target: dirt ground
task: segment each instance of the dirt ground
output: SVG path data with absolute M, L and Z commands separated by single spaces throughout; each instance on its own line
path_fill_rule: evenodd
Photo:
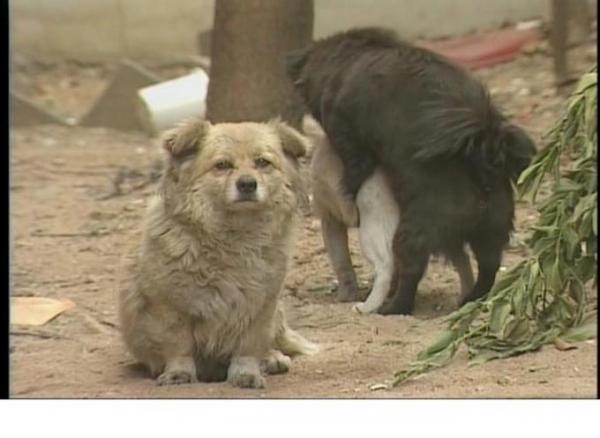
M 123 348 L 117 326 L 115 289 L 120 257 L 143 216 L 145 203 L 155 186 L 149 182 L 158 152 L 157 142 L 141 133 L 126 133 L 97 128 L 42 126 L 11 129 L 11 296 L 37 296 L 72 300 L 77 306 L 41 327 L 11 326 L 11 396 L 17 398 L 247 398 L 596 398 L 597 378 L 597 340 L 579 343 L 575 350 L 561 351 L 549 345 L 534 353 L 468 368 L 466 353 L 462 350 L 450 366 L 388 390 L 371 391 L 368 385 L 389 381 L 395 371 L 410 363 L 443 327 L 443 317 L 456 308 L 459 281 L 452 269 L 434 260 L 420 286 L 414 316 L 360 316 L 351 311 L 351 304 L 335 303 L 333 274 L 322 245 L 319 222 L 308 210 L 305 214 L 284 297 L 291 325 L 322 347 L 316 356 L 295 358 L 288 374 L 269 377 L 265 390 L 241 390 L 222 383 L 158 387 Z M 540 142 L 541 135 L 551 127 L 564 108 L 565 99 L 554 91 L 548 49 L 544 42 L 515 61 L 476 73 L 486 81 L 498 103 Z M 17 57 L 13 85 L 41 103 L 69 117 L 80 117 L 105 85 L 114 67 L 69 64 L 39 65 Z M 523 240 L 535 218 L 535 209 L 524 202 L 517 205 L 517 229 L 511 246 L 506 252 L 503 270 L 524 256 Z M 574 49 L 570 54 L 570 70 L 579 75 L 596 62 L 595 42 Z M 365 295 L 372 280 L 370 267 L 362 257 L 353 231 L 352 253 Z M 165 77 L 178 75 L 182 69 L 172 68 L 161 72 Z M 116 179 L 121 180 L 121 195 L 114 196 Z

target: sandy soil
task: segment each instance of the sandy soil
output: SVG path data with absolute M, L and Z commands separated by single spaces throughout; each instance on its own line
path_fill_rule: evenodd
M 21 398 L 57 397 L 160 398 L 182 397 L 343 398 L 513 398 L 595 398 L 597 383 L 597 340 L 580 343 L 575 350 L 561 351 L 549 345 L 535 353 L 468 368 L 466 353 L 461 351 L 451 365 L 389 390 L 371 391 L 368 385 L 391 380 L 393 372 L 408 364 L 435 336 L 443 325 L 442 318 L 456 308 L 459 281 L 452 269 L 434 260 L 421 284 L 414 316 L 360 316 L 350 311 L 350 304 L 339 304 L 334 301 L 333 274 L 322 245 L 319 222 L 308 210 L 305 214 L 293 264 L 288 276 L 284 299 L 291 324 L 322 347 L 319 355 L 295 358 L 289 374 L 268 377 L 268 387 L 263 390 L 240 390 L 223 383 L 158 387 L 133 360 L 120 341 L 117 324 L 115 286 L 120 256 L 140 223 L 147 199 L 155 187 L 149 182 L 157 154 L 157 144 L 140 133 L 125 133 L 108 130 L 46 126 L 11 130 L 11 296 L 35 296 L 71 299 L 78 306 L 39 328 L 11 325 L 11 396 Z M 496 100 L 539 141 L 564 108 L 564 98 L 553 91 L 550 61 L 542 46 L 513 62 L 477 72 L 489 85 Z M 105 85 L 113 67 L 66 64 L 39 66 L 21 60 L 15 68 L 14 84 L 35 99 L 70 117 L 80 117 Z M 508 267 L 526 254 L 522 242 L 535 218 L 535 208 L 522 202 L 517 206 L 517 231 L 503 263 Z M 594 43 L 573 50 L 570 64 L 574 72 L 581 73 L 597 61 Z M 371 269 L 361 256 L 354 232 L 351 243 L 355 263 L 365 294 L 372 279 Z M 114 193 L 116 180 L 121 180 L 119 196 L 106 196 Z

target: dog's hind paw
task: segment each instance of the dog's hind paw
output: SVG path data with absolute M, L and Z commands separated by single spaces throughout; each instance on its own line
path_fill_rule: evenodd
M 196 376 L 193 375 L 186 371 L 180 370 L 174 370 L 172 371 L 167 371 L 158 376 L 156 381 L 159 386 L 168 385 L 180 384 L 193 383 L 197 381 Z
M 352 306 L 352 310 L 360 314 L 367 314 L 374 313 L 378 310 L 377 309 L 376 307 L 367 306 L 366 303 L 361 302 L 357 303 Z
M 291 359 L 287 356 L 277 350 L 271 350 L 267 355 L 261 362 L 261 368 L 268 374 L 280 374 L 288 372 L 291 365 Z

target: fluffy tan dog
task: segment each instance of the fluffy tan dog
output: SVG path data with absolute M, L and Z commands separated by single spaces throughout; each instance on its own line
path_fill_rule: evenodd
M 126 344 L 137 359 L 147 366 L 160 385 L 226 379 L 235 386 L 260 388 L 266 384 L 262 373 L 285 373 L 291 364 L 288 355 L 314 353 L 317 347 L 287 326 L 279 298 L 288 264 L 299 202 L 303 192 L 297 159 L 306 153 L 306 139 L 283 122 L 220 124 L 213 125 L 203 121 L 190 121 L 171 132 L 163 142 L 169 157 L 158 195 L 150 205 L 142 246 L 125 271 L 129 272 L 120 290 L 120 309 L 121 327 Z

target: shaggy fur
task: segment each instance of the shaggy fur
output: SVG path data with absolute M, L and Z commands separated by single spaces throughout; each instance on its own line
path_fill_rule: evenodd
M 412 313 L 417 286 L 425 271 L 430 254 L 441 253 L 451 258 L 464 256 L 464 244 L 469 243 L 479 266 L 477 282 L 464 301 L 474 300 L 486 294 L 494 283 L 503 250 L 513 226 L 514 204 L 511 184 L 529 163 L 535 150 L 534 144 L 524 131 L 507 120 L 492 103 L 484 86 L 465 70 L 436 54 L 401 41 L 393 32 L 373 27 L 337 34 L 317 42 L 305 49 L 291 53 L 287 58 L 288 73 L 312 115 L 321 125 L 343 163 L 345 188 L 351 196 L 356 196 L 359 188 L 379 164 L 387 177 L 402 214 L 392 242 L 398 270 L 391 285 L 395 292 L 393 299 L 381 309 L 380 313 Z
M 168 161 L 158 194 L 149 207 L 142 245 L 130 262 L 120 289 L 120 316 L 122 332 L 126 344 L 137 359 L 147 366 L 159 384 L 169 384 L 228 379 L 233 385 L 244 387 L 264 387 L 263 373 L 287 372 L 290 362 L 288 355 L 314 352 L 316 347 L 287 326 L 279 299 L 289 259 L 299 199 L 303 192 L 297 159 L 305 153 L 305 139 L 281 121 L 267 124 L 249 123 L 211 125 L 203 121 L 191 121 L 174 130 L 164 141 Z
M 311 175 L 314 191 L 313 195 L 315 213 L 320 217 L 324 243 L 338 280 L 338 301 L 356 301 L 358 297 L 358 288 L 348 246 L 348 228 L 359 227 L 359 236 L 362 252 L 374 268 L 375 276 L 372 288 L 366 302 L 354 304 L 353 309 L 361 313 L 371 313 L 377 311 L 387 297 L 395 270 L 392 244 L 394 234 L 400 219 L 400 212 L 385 176 L 379 167 L 367 178 L 359 190 L 355 202 L 346 192 L 343 186 L 343 164 L 328 142 L 317 138 L 311 164 Z M 470 262 L 467 255 L 451 260 L 459 275 L 461 287 L 461 300 L 470 292 L 474 282 Z

